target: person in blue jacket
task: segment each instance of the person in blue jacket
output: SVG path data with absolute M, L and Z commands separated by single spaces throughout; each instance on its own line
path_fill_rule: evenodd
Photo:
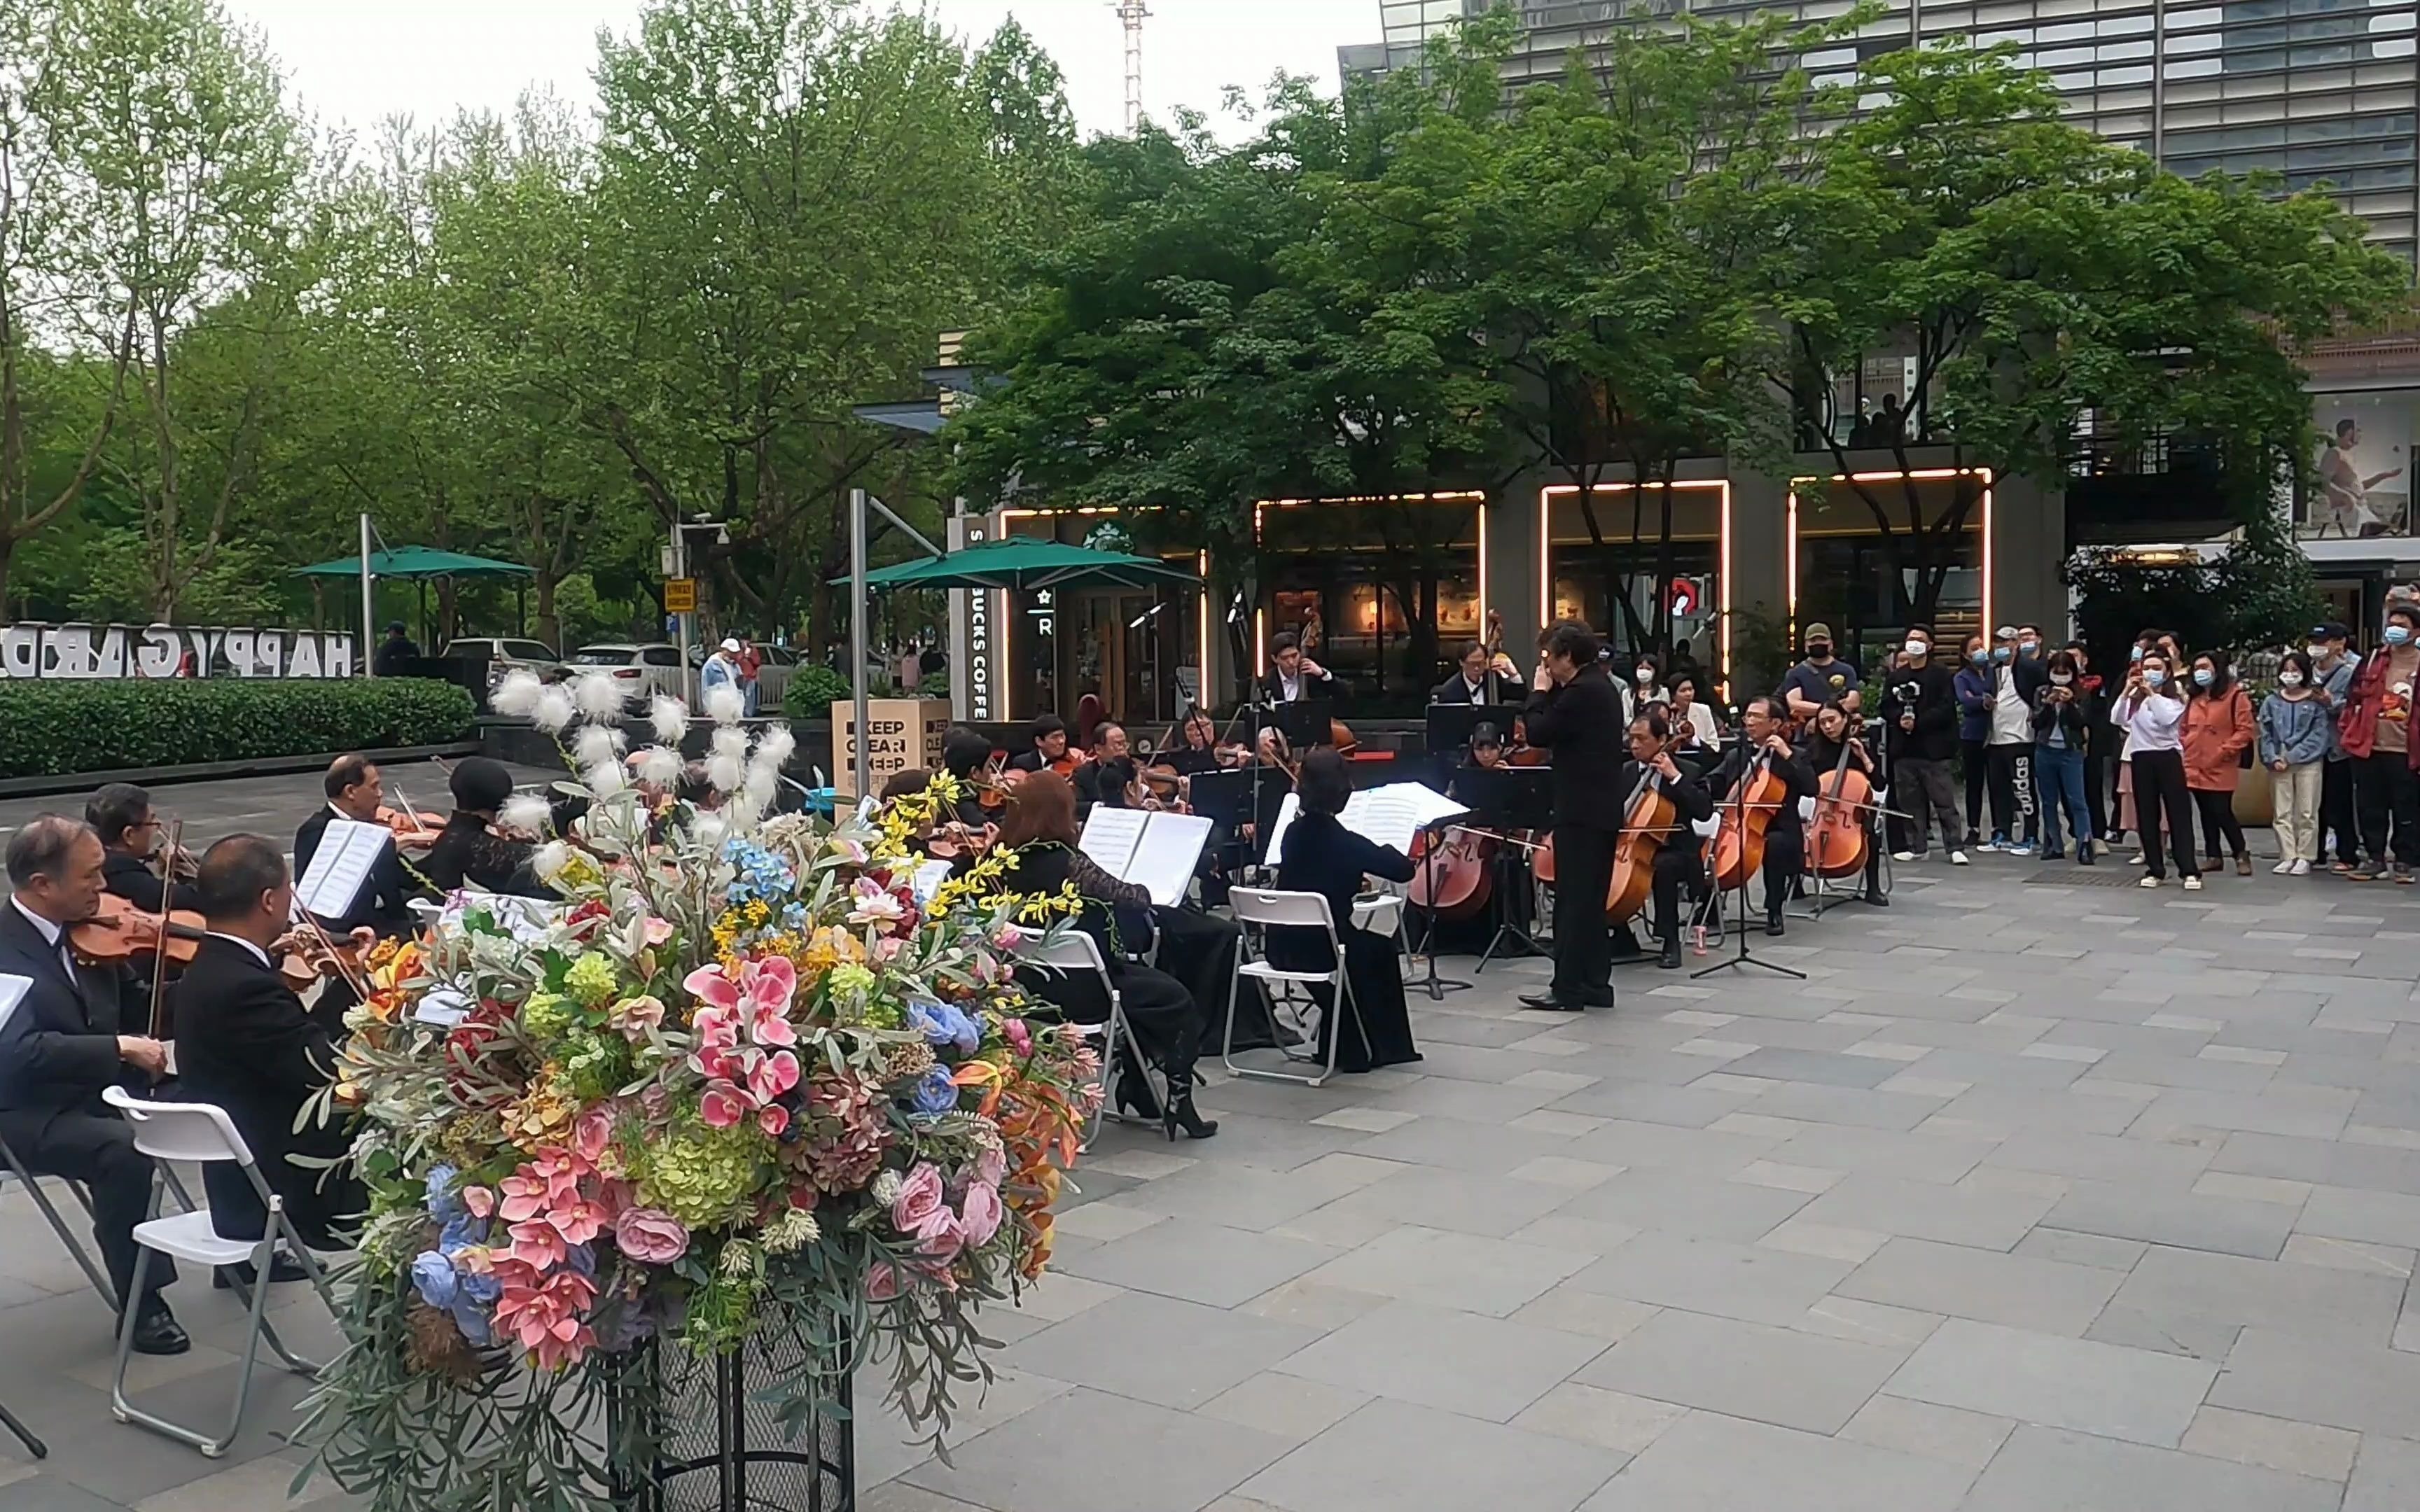
M 1960 717 L 1959 738 L 1965 790 L 1966 848 L 1979 845 L 1986 766 L 1986 749 L 1997 685 L 1986 640 L 1980 634 L 1966 638 L 1962 663 L 1952 683 Z

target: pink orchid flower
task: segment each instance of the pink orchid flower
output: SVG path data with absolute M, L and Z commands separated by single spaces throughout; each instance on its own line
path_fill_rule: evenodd
M 518 1173 L 499 1182 L 504 1198 L 499 1211 L 502 1217 L 508 1225 L 534 1219 L 547 1205 L 548 1196 L 547 1182 L 541 1178 Z
M 729 1128 L 737 1126 L 752 1111 L 752 1103 L 744 1091 L 728 1081 L 717 1081 L 707 1087 L 701 1097 L 700 1119 L 710 1128 Z
M 566 1263 L 568 1257 L 567 1246 L 562 1234 L 551 1223 L 537 1219 L 512 1225 L 509 1231 L 513 1242 L 508 1252 L 514 1260 L 539 1272 Z
M 780 1138 L 789 1126 L 790 1117 L 787 1109 L 778 1105 L 768 1105 L 757 1109 L 756 1118 L 760 1130 L 769 1138 Z
M 760 1103 L 769 1103 L 795 1088 L 799 1083 L 800 1072 L 798 1057 L 789 1050 L 779 1050 L 765 1057 L 750 1072 L 747 1081 L 747 1091 Z
M 796 965 L 788 958 L 777 956 L 747 963 L 743 968 L 743 994 L 757 1008 L 769 1010 L 777 1014 L 786 1013 L 798 986 Z
M 879 922 L 888 923 L 902 919 L 908 911 L 896 896 L 869 877 L 860 877 L 854 885 L 852 907 L 847 918 L 849 923 L 859 925 Z
M 485 1220 L 495 1212 L 497 1200 L 496 1194 L 492 1189 L 483 1186 L 473 1185 L 462 1188 L 458 1195 L 466 1210 L 474 1217 Z

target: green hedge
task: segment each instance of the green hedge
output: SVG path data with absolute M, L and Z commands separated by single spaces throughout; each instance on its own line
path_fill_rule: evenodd
M 817 719 L 829 717 L 833 702 L 853 698 L 853 690 L 846 679 L 829 668 L 814 664 L 801 664 L 795 671 L 785 688 L 783 714 L 791 719 Z
M 446 743 L 468 737 L 475 708 L 467 691 L 452 684 L 426 679 L 330 680 L 0 680 L 0 778 L 57 775 Z

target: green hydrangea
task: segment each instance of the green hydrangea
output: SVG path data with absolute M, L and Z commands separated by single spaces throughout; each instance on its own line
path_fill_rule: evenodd
M 533 993 L 521 1006 L 520 1017 L 524 1034 L 532 1041 L 542 1043 L 557 1041 L 570 1033 L 577 1026 L 578 1017 L 575 1006 L 560 995 L 541 991 Z
M 863 965 L 852 963 L 844 963 L 833 967 L 826 978 L 834 999 L 861 997 L 872 992 L 877 982 L 874 972 Z
M 612 962 L 601 953 L 591 951 L 582 955 L 572 963 L 566 975 L 565 985 L 571 996 L 589 1009 L 600 1010 L 619 995 L 620 984 L 617 973 Z
M 629 1046 L 617 1036 L 607 1036 L 584 1030 L 572 1034 L 569 1042 L 575 1048 L 564 1063 L 565 1076 L 572 1094 L 582 1103 L 594 1102 L 617 1092 L 630 1078 L 634 1070 Z
M 760 1166 L 770 1157 L 770 1142 L 753 1123 L 744 1123 L 725 1130 L 683 1120 L 663 1140 L 648 1147 L 639 1187 L 641 1205 L 667 1211 L 692 1229 L 712 1228 L 731 1219 L 757 1190 Z

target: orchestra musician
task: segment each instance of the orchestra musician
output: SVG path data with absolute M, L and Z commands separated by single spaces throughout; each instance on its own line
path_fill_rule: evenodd
M 1012 759 L 1009 764 L 1012 770 L 1030 772 L 1057 769 L 1066 776 L 1073 764 L 1068 760 L 1069 732 L 1065 722 L 1055 714 L 1045 713 L 1037 717 L 1030 726 L 1030 748 Z
M 1822 704 L 1800 744 L 1800 751 L 1818 785 L 1819 794 L 1829 793 L 1832 774 L 1840 767 L 1844 753 L 1847 768 L 1866 775 L 1871 791 L 1879 792 L 1886 785 L 1882 766 L 1862 739 L 1861 725 L 1838 698 Z M 1880 869 L 1883 848 L 1878 831 L 1869 834 L 1861 901 L 1877 907 L 1888 907 L 1888 900 L 1881 885 Z M 1855 824 L 1874 832 L 1871 810 L 1854 814 Z
M 960 785 L 952 814 L 944 815 L 979 831 L 991 823 L 991 816 L 984 808 L 976 785 L 976 772 L 991 761 L 992 748 L 989 738 L 968 726 L 956 725 L 946 731 L 942 745 L 942 766 Z
M 191 911 L 198 906 L 191 877 L 191 858 L 180 852 L 162 864 L 164 835 L 147 789 L 132 784 L 113 782 L 97 790 L 85 805 L 85 818 L 104 845 L 103 890 L 127 900 L 145 913 L 156 915 L 164 908 Z
M 512 795 L 513 782 L 508 767 L 490 758 L 470 756 L 453 767 L 448 785 L 456 806 L 422 867 L 423 874 L 442 894 L 473 886 L 496 893 L 551 899 L 553 891 L 536 879 L 530 866 L 536 845 L 529 839 L 505 835 L 497 826 L 500 810 Z
M 1626 806 L 1650 788 L 1670 796 L 1682 828 L 1662 838 L 1652 867 L 1652 931 L 1659 947 L 1658 966 L 1668 970 L 1682 966 L 1681 936 L 1683 890 L 1702 878 L 1701 839 L 1696 831 L 1685 826 L 1713 817 L 1713 803 L 1693 764 L 1678 754 L 1680 743 L 1667 708 L 1652 703 L 1630 722 L 1627 737 L 1630 759 L 1623 764 L 1617 784 Z
M 292 875 L 273 841 L 240 833 L 219 840 L 203 856 L 197 883 L 209 933 L 175 989 L 181 1087 L 195 1100 L 214 1103 L 228 1115 L 304 1242 L 317 1251 L 341 1249 L 367 1209 L 364 1184 L 348 1166 L 296 1163 L 343 1161 L 353 1140 L 348 1119 L 334 1115 L 314 1122 L 304 1108 L 329 1086 L 338 1062 L 334 1041 L 281 978 L 271 952 L 288 930 L 293 907 Z M 254 1242 L 261 1239 L 268 1213 L 240 1168 L 220 1162 L 204 1167 L 213 1228 L 221 1238 Z M 301 1279 L 305 1273 L 281 1257 L 271 1280 Z M 366 924 L 352 934 L 356 946 L 375 941 Z M 250 1285 L 249 1266 L 238 1266 L 236 1280 Z
M 132 1129 L 101 1100 L 102 1089 L 115 1084 L 139 1088 L 169 1072 L 165 1044 L 124 1029 L 142 1021 L 127 968 L 85 964 L 76 960 L 66 936 L 70 926 L 96 917 L 103 888 L 104 849 L 91 825 L 61 816 L 44 814 L 9 837 L 5 863 L 13 896 L 0 914 L 0 970 L 33 983 L 0 1026 L 0 1137 L 28 1170 L 83 1183 L 91 1198 L 95 1236 L 118 1300 L 126 1298 L 138 1266 L 133 1228 L 148 1217 L 155 1167 L 136 1148 Z M 161 1257 L 146 1269 L 132 1337 L 134 1351 L 154 1355 L 184 1354 L 191 1342 L 159 1292 L 176 1279 L 173 1266 Z
M 1332 749 L 1319 748 L 1303 759 L 1298 778 L 1299 812 L 1284 836 L 1275 886 L 1282 890 L 1314 892 L 1326 897 L 1342 946 L 1357 1025 L 1351 1032 L 1342 1031 L 1333 990 L 1320 983 L 1310 989 L 1322 1007 L 1318 1060 L 1324 1065 L 1333 1053 L 1340 1071 L 1357 1072 L 1419 1060 L 1408 1019 L 1395 938 L 1353 926 L 1353 907 L 1367 874 L 1400 883 L 1411 881 L 1418 864 L 1400 852 L 1346 830 L 1337 818 L 1353 793 L 1345 759 Z M 1269 964 L 1289 971 L 1327 972 L 1336 966 L 1325 933 L 1311 928 L 1272 928 L 1266 933 Z
M 358 752 L 342 755 L 333 761 L 322 781 L 327 802 L 298 826 L 293 845 L 293 869 L 298 878 L 306 873 L 332 820 L 341 819 L 378 825 L 384 802 L 383 779 L 378 764 Z M 391 842 L 381 851 L 350 912 L 343 918 L 319 920 L 331 933 L 345 934 L 365 925 L 379 937 L 401 936 L 413 932 L 413 918 L 407 903 L 415 891 L 396 846 Z
M 1789 742 L 1787 714 L 1779 698 L 1761 694 L 1749 700 L 1741 712 L 1745 740 L 1731 748 L 1707 776 L 1707 786 L 1718 810 L 1760 761 L 1767 762 L 1780 777 L 1786 789 L 1781 810 L 1765 829 L 1763 846 L 1763 904 L 1767 935 L 1783 934 L 1783 908 L 1804 869 L 1804 831 L 1798 807 L 1800 800 L 1815 796 L 1819 789 L 1813 771 Z
M 1431 704 L 1496 705 L 1521 702 L 1521 691 L 1517 681 L 1491 666 L 1492 656 L 1486 645 L 1474 641 L 1464 647 L 1456 671 L 1430 692 Z
M 1270 703 L 1295 702 L 1308 699 L 1336 698 L 1344 688 L 1332 673 L 1304 653 L 1299 638 L 1293 632 L 1280 632 L 1270 640 L 1271 671 L 1261 680 L 1263 701 Z
M 1168 766 L 1181 776 L 1189 777 L 1235 765 L 1240 748 L 1233 751 L 1221 751 L 1217 741 L 1217 726 L 1208 714 L 1197 707 L 1188 710 L 1180 725 L 1180 742 L 1171 748 L 1155 754 L 1155 764 Z
M 1138 774 L 1126 731 L 1115 721 L 1104 719 L 1094 728 L 1089 758 L 1072 779 L 1078 800 L 1088 808 L 1095 803 L 1113 808 L 1134 807 L 1130 795 Z
M 1523 718 L 1529 743 L 1552 748 L 1556 860 L 1555 975 L 1546 993 L 1524 995 L 1522 1000 L 1530 1007 L 1574 1012 L 1613 1005 L 1611 944 L 1606 912 L 1623 794 L 1604 777 L 1619 768 L 1627 748 L 1621 698 L 1601 661 L 1598 638 L 1585 624 L 1565 621 L 1550 628 Z

